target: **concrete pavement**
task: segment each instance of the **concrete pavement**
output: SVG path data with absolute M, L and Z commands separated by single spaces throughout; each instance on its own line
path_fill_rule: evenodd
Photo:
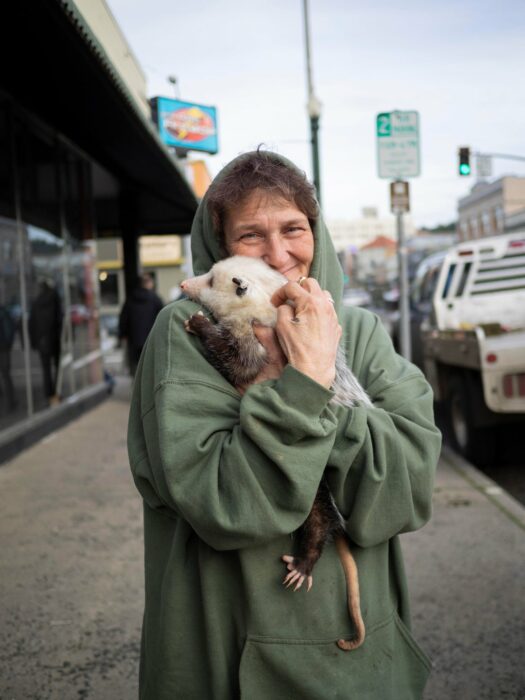
M 125 444 L 128 386 L 121 378 L 112 398 L 0 467 L 0 552 L 0 699 L 5 700 L 67 700 L 71 699 L 126 700 L 137 697 L 137 678 L 143 593 L 141 504 L 129 474 Z M 525 674 L 523 670 L 525 603 L 523 575 L 525 556 L 525 509 L 489 480 L 453 454 L 445 451 L 439 464 L 432 522 L 421 531 L 402 536 L 411 591 L 414 635 L 436 663 L 424 700 L 470 700 L 525 699 Z

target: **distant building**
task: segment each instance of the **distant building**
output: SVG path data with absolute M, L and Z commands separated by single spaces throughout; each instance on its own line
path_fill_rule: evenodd
M 390 214 L 384 217 L 379 217 L 377 207 L 364 207 L 360 218 L 348 220 L 334 219 L 326 222 L 337 252 L 360 248 L 378 237 L 383 236 L 395 240 L 397 237 L 395 217 Z M 403 215 L 405 237 L 415 236 L 416 230 L 410 215 Z
M 356 257 L 356 278 L 359 283 L 364 284 L 372 283 L 376 286 L 381 286 L 388 285 L 396 279 L 397 275 L 397 246 L 396 241 L 391 238 L 382 235 L 377 237 L 373 240 L 361 247 Z
M 458 239 L 462 241 L 471 240 L 501 234 L 508 230 L 514 230 L 525 222 L 525 177 L 505 176 L 493 182 L 479 182 L 474 185 L 469 195 L 460 199 L 458 203 Z

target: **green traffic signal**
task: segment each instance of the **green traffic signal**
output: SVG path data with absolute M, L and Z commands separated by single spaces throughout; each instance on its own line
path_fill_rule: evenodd
M 459 176 L 468 176 L 471 174 L 470 153 L 470 147 L 460 147 L 458 150 L 458 154 L 459 160 L 458 166 Z

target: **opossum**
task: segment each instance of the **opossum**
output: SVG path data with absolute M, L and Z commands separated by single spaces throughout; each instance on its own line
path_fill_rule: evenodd
M 210 363 L 234 386 L 248 385 L 260 372 L 266 361 L 266 351 L 256 338 L 252 326 L 253 322 L 272 327 L 276 324 L 277 312 L 270 300 L 274 292 L 288 282 L 287 278 L 268 266 L 259 258 L 234 256 L 217 262 L 208 273 L 184 281 L 180 287 L 186 295 L 209 309 L 214 317 L 216 324 L 200 311 L 190 317 L 185 323 L 186 330 L 198 336 L 202 342 L 205 354 Z M 308 591 L 313 583 L 312 570 L 321 555 L 326 540 L 333 537 L 346 576 L 349 612 L 357 634 L 352 640 L 338 640 L 337 645 L 344 650 L 356 649 L 364 642 L 365 629 L 361 614 L 357 568 L 349 546 L 342 519 L 323 476 L 310 514 L 296 534 L 297 549 L 295 557 L 283 555 L 289 571 L 283 583 L 289 586 L 295 583 L 295 590 L 301 587 L 306 578 Z M 343 351 L 339 348 L 336 361 L 336 376 L 332 388 L 334 395 L 332 402 L 348 406 L 361 405 L 372 406 L 367 394 L 346 364 Z

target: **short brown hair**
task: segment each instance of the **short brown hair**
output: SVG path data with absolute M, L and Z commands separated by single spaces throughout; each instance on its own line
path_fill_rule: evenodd
M 259 189 L 270 195 L 276 196 L 293 203 L 308 218 L 312 231 L 319 215 L 319 210 L 313 186 L 308 182 L 305 173 L 294 167 L 291 167 L 273 153 L 258 149 L 257 151 L 247 153 L 239 157 L 231 169 L 218 180 L 212 183 L 206 195 L 208 210 L 212 218 L 213 227 L 224 246 L 224 223 L 229 210 L 240 203 L 253 191 Z

